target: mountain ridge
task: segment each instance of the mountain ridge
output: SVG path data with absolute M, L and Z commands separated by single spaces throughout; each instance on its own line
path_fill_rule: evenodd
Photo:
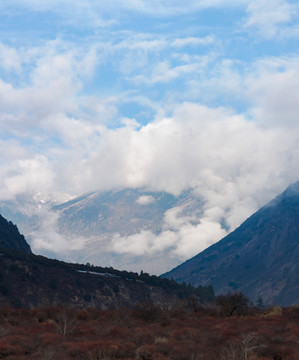
M 132 307 L 141 302 L 150 302 L 162 307 L 171 304 L 183 302 L 190 295 L 194 295 L 200 303 L 209 301 L 214 299 L 214 292 L 212 287 L 204 287 L 192 288 L 164 279 L 144 273 L 135 273 L 97 266 L 69 263 L 33 254 L 23 235 L 19 233 L 17 227 L 0 215 L 0 306 L 7 306 L 31 308 L 49 306 L 68 306 L 72 308 L 80 308 L 93 307 L 102 309 Z
M 13 222 L 6 220 L 1 214 L 0 216 L 0 248 L 10 249 L 13 250 L 17 250 L 28 254 L 32 253 L 29 245 L 26 241 L 24 237 L 19 231 L 17 226 L 12 223 Z
M 299 282 L 298 278 L 299 268 L 297 261 L 299 257 L 299 181 L 290 186 L 282 193 L 272 200 L 246 220 L 235 230 L 221 240 L 167 273 L 162 275 L 180 282 L 189 282 L 193 285 L 199 284 L 204 285 L 212 285 L 217 293 L 225 293 L 229 291 L 242 291 L 252 299 L 263 298 L 266 303 L 276 303 L 284 305 L 298 304 L 299 294 Z

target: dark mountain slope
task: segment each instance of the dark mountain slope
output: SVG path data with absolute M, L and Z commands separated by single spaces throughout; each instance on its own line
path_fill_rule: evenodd
M 57 306 L 63 305 L 74 308 L 94 307 L 99 309 L 131 307 L 141 302 L 151 302 L 159 306 L 170 306 L 179 303 L 190 295 L 196 295 L 199 301 L 204 303 L 214 299 L 214 293 L 211 287 L 200 287 L 196 289 L 181 285 L 167 279 L 161 279 L 156 276 L 151 276 L 145 273 L 141 274 L 116 270 L 112 268 L 105 268 L 76 264 L 72 264 L 39 256 L 8 250 L 0 249 L 0 306 L 13 306 L 29 308 Z
M 229 291 L 242 291 L 254 301 L 261 297 L 265 303 L 273 303 L 283 305 L 299 304 L 299 181 L 290 186 L 280 195 L 250 217 L 237 229 L 220 241 L 186 262 L 164 275 L 180 282 L 189 282 L 193 285 L 212 285 L 217 293 L 225 293 Z
M 23 235 L 20 234 L 18 229 L 17 226 L 12 223 L 13 222 L 8 221 L 0 215 L 0 248 L 2 248 L 21 251 L 25 253 L 31 253 L 31 250 Z
M 102 309 L 111 308 L 131 307 L 140 302 L 152 302 L 159 306 L 179 302 L 182 298 L 192 295 L 197 296 L 200 302 L 206 302 L 214 299 L 214 290 L 210 287 L 199 287 L 195 289 L 164 279 L 144 273 L 139 275 L 132 272 L 120 271 L 110 268 L 95 267 L 88 265 L 72 264 L 32 254 L 29 246 L 19 232 L 17 227 L 0 216 L 0 306 L 13 306 L 30 308 L 63 305 L 77 308 L 94 307 Z

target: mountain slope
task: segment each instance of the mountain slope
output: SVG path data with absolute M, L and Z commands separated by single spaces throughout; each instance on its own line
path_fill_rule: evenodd
M 119 271 L 112 268 L 95 267 L 93 266 L 67 263 L 32 254 L 30 248 L 25 239 L 19 232 L 17 226 L 9 222 L 0 215 L 0 306 L 13 306 L 31 308 L 43 306 L 51 306 L 64 305 L 79 308 L 89 307 L 106 308 L 112 308 L 131 307 L 140 302 L 152 302 L 159 306 L 180 302 L 182 298 L 186 297 L 192 294 L 197 296 L 199 300 L 203 302 L 213 300 L 214 294 L 212 287 L 200 287 L 195 289 L 164 279 L 144 273 L 138 274 L 133 272 Z
M 90 263 L 96 265 L 109 266 L 136 271 L 145 271 L 150 273 L 159 274 L 175 266 L 181 262 L 181 257 L 175 253 L 169 256 L 170 251 L 174 252 L 175 243 L 166 240 L 170 237 L 178 237 L 177 223 L 183 225 L 195 231 L 203 212 L 203 201 L 191 190 L 187 190 L 178 196 L 166 192 L 150 191 L 143 189 L 124 189 L 112 191 L 100 191 L 84 195 L 62 204 L 54 206 L 52 202 L 43 201 L 40 197 L 32 198 L 28 196 L 19 197 L 13 201 L 0 202 L 0 213 L 16 222 L 30 244 L 34 252 L 53 258 L 71 262 Z
M 20 234 L 18 229 L 17 226 L 12 223 L 13 222 L 8 221 L 0 215 L 0 248 L 2 248 L 21 251 L 25 253 L 31 253 L 31 250 L 23 235 Z
M 99 191 L 83 195 L 70 201 L 58 205 L 51 201 L 44 200 L 39 196 L 31 197 L 25 194 L 13 200 L 0 202 L 0 213 L 18 224 L 19 228 L 25 236 L 34 252 L 49 257 L 54 257 L 66 261 L 108 266 L 136 271 L 142 270 L 150 273 L 159 274 L 175 266 L 181 262 L 181 257 L 175 254 L 170 257 L 169 252 L 174 248 L 165 245 L 160 240 L 160 236 L 165 237 L 176 234 L 173 230 L 173 222 L 179 222 L 195 228 L 203 212 L 203 200 L 191 190 L 187 190 L 178 196 L 166 192 L 150 191 L 141 188 L 133 189 L 129 188 L 115 191 Z M 140 246 L 143 242 L 146 246 Z
M 189 295 L 196 295 L 199 301 L 205 303 L 214 299 L 214 293 L 212 287 L 200 287 L 195 289 L 164 279 L 144 273 L 140 274 L 116 270 L 112 268 L 93 267 L 85 265 L 67 263 L 32 254 L 26 254 L 1 248 L 0 255 L 0 306 L 12 306 L 30 308 L 56 306 L 64 305 L 73 308 L 79 308 L 94 307 L 99 309 L 132 307 L 138 303 L 151 302 L 158 306 L 170 306 L 182 304 Z
M 229 291 L 242 291 L 254 301 L 261 297 L 265 303 L 273 303 L 284 305 L 299 304 L 299 185 L 299 181 L 290 186 L 280 195 L 250 217 L 238 228 L 220 241 L 164 275 L 180 282 L 189 282 L 193 285 L 212 285 L 217 293 L 225 293 Z
M 116 231 L 122 236 L 131 234 L 143 230 L 151 230 L 154 234 L 162 230 L 163 215 L 168 210 L 174 207 L 184 205 L 185 209 L 185 213 L 189 213 L 200 210 L 200 199 L 196 199 L 191 193 L 187 191 L 177 197 L 171 194 L 164 192 L 151 192 L 140 189 L 126 189 L 118 191 L 97 192 L 83 196 L 53 208 L 60 211 L 59 225 L 62 231 L 70 231 L 79 233 L 84 236 L 88 236 L 96 234 L 113 233 Z
M 81 261 L 96 264 L 100 263 L 137 271 L 143 270 L 152 273 L 159 273 L 179 263 L 179 258 L 171 257 L 167 258 L 168 264 L 164 261 L 168 250 L 155 252 L 145 249 L 128 251 L 128 247 L 121 246 L 123 241 L 132 244 L 128 237 L 140 234 L 148 234 L 145 236 L 153 238 L 168 229 L 165 220 L 165 215 L 170 210 L 178 209 L 178 216 L 184 217 L 193 216 L 198 217 L 202 210 L 202 201 L 190 191 L 186 191 L 177 196 L 164 192 L 147 191 L 143 189 L 124 189 L 119 191 L 97 192 L 86 195 L 55 207 L 54 210 L 59 214 L 58 225 L 58 232 L 65 236 L 80 237 L 85 239 L 83 248 L 77 252 L 72 252 L 72 261 Z M 130 247 L 141 247 L 135 239 L 135 245 Z M 144 238 L 140 235 L 140 242 Z M 145 256 L 142 256 L 144 250 Z

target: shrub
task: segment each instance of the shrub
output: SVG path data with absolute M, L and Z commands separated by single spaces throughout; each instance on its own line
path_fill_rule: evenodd
M 155 351 L 155 346 L 153 345 L 143 345 L 137 349 L 136 352 L 136 359 L 141 360 L 151 360 L 155 359 L 154 355 Z
M 248 309 L 248 307 L 249 299 L 242 293 L 240 292 L 236 292 L 238 293 L 229 293 L 226 295 L 221 295 L 216 298 L 216 302 L 217 304 L 220 308 L 220 313 L 225 316 L 231 316 L 235 314 L 240 315 L 245 315 Z
M 150 302 L 145 302 L 143 303 L 139 303 L 134 309 L 134 313 L 136 317 L 141 319 L 144 321 L 149 323 L 159 321 L 163 319 L 163 311 L 157 306 Z

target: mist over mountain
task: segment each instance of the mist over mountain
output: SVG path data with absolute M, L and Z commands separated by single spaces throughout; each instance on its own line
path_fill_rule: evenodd
M 84 239 L 84 247 L 76 253 L 76 250 L 72 251 L 75 257 L 84 257 L 84 261 L 96 264 L 104 262 L 113 266 L 138 271 L 143 270 L 157 274 L 170 267 L 181 262 L 180 257 L 170 252 L 176 247 L 176 241 L 174 229 L 176 222 L 182 219 L 187 224 L 194 219 L 199 219 L 202 212 L 202 201 L 190 191 L 185 191 L 179 197 L 165 192 L 146 191 L 142 189 L 126 189 L 118 191 L 100 192 L 93 193 L 53 208 L 60 215 L 57 222 L 60 235 L 68 237 L 71 233 L 73 237 Z
M 180 282 L 189 282 L 193 285 L 212 285 L 217 293 L 226 293 L 230 291 L 242 291 L 253 300 L 261 298 L 268 304 L 275 303 L 285 305 L 298 304 L 299 294 L 299 195 L 299 181 L 289 186 L 286 190 L 246 220 L 241 226 L 218 242 L 184 263 L 164 275 L 168 278 L 172 278 Z
M 143 189 L 126 189 L 114 191 L 102 191 L 90 193 L 61 204 L 45 203 L 37 199 L 31 200 L 26 197 L 0 203 L 1 213 L 9 212 L 11 220 L 19 219 L 18 226 L 25 235 L 35 253 L 70 262 L 88 263 L 139 272 L 141 269 L 152 274 L 161 274 L 175 267 L 191 255 L 199 253 L 197 257 L 173 270 L 167 276 L 196 285 L 213 285 L 217 293 L 232 291 L 244 291 L 251 299 L 256 300 L 261 297 L 268 303 L 274 302 L 290 304 L 297 295 L 298 282 L 294 274 L 299 271 L 296 262 L 298 238 L 298 183 L 296 183 L 247 220 L 244 224 L 228 236 L 224 217 L 221 225 L 205 221 L 206 210 L 204 201 L 191 190 L 185 191 L 179 196 L 163 192 L 147 191 Z M 222 238 L 218 244 L 201 253 L 200 252 Z
M 180 258 L 174 256 L 176 240 L 173 236 L 179 228 L 197 229 L 196 219 L 200 219 L 204 208 L 202 200 L 189 190 L 179 196 L 175 196 L 164 192 L 151 192 L 140 189 L 125 189 L 120 191 L 98 192 L 87 194 L 62 204 L 48 207 L 46 211 L 44 207 L 33 202 L 23 202 L 23 207 L 27 212 L 18 213 L 16 205 L 22 204 L 22 198 L 12 203 L 2 203 L 2 208 L 19 217 L 35 237 L 35 241 L 57 241 L 56 246 L 60 246 L 62 256 L 67 260 L 104 266 L 112 266 L 119 269 L 126 268 L 134 271 L 134 266 L 143 266 L 146 271 L 150 266 L 156 273 L 173 262 L 175 267 Z M 226 293 L 230 291 L 241 291 L 254 301 L 261 297 L 267 304 L 277 303 L 283 305 L 289 305 L 297 302 L 299 297 L 298 270 L 299 198 L 299 181 L 289 187 L 282 193 L 246 220 L 241 226 L 217 243 L 165 274 L 166 277 L 197 286 L 213 286 L 217 293 Z M 4 248 L 13 249 L 30 252 L 30 248 L 16 226 L 2 218 L 1 224 L 6 228 L 2 231 Z M 194 241 L 196 245 L 200 240 L 196 231 L 190 239 L 190 243 Z M 57 258 L 56 254 L 49 244 L 48 256 Z M 41 212 L 39 217 L 32 209 L 36 206 Z M 70 245 L 67 251 L 62 247 Z M 45 225 L 38 222 L 44 219 Z
M 18 223 L 22 231 L 30 243 L 35 253 L 64 260 L 109 266 L 136 271 L 144 270 L 150 273 L 160 274 L 182 262 L 182 260 L 219 239 L 225 232 L 218 223 L 200 222 L 204 212 L 202 199 L 191 190 L 187 190 L 177 196 L 166 192 L 148 191 L 141 189 L 123 189 L 114 191 L 100 191 L 86 194 L 67 202 L 57 205 L 23 197 L 19 197 L 12 201 L 4 201 L 0 203 L 0 211 Z M 203 232 L 201 238 L 197 240 L 199 232 Z
M 59 222 L 58 220 L 59 227 L 62 232 L 68 232 L 79 233 L 84 236 L 90 236 L 95 234 L 110 233 L 118 233 L 122 236 L 128 235 L 143 230 L 149 230 L 156 234 L 163 230 L 163 217 L 166 211 L 177 206 L 184 206 L 184 214 L 189 215 L 195 212 L 200 212 L 201 208 L 199 199 L 195 199 L 190 192 L 185 192 L 181 195 L 177 197 L 171 194 L 164 192 L 149 192 L 138 189 L 126 189 L 118 191 L 97 192 L 80 197 L 73 200 L 54 207 L 53 209 L 60 212 Z

